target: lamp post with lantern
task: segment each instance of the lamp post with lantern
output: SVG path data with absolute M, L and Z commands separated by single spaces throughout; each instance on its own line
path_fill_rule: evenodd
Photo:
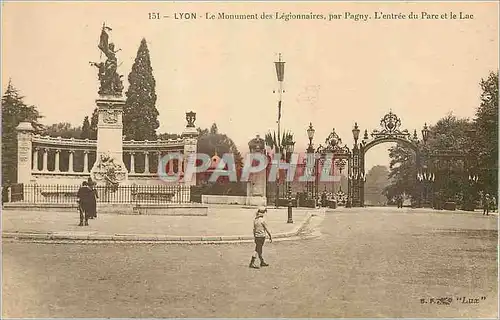
M 292 189 L 291 182 L 286 179 L 287 187 L 288 206 L 287 215 L 288 213 L 287 219 L 287 223 L 293 223 L 292 200 Z M 284 145 L 282 146 L 285 152 L 286 152 L 285 157 L 286 161 L 291 165 L 291 158 L 294 151 L 294 148 L 295 142 L 294 142 L 290 140 L 287 140 L 283 142 Z
M 309 143 L 307 150 L 307 156 L 309 159 L 309 163 L 311 163 L 311 159 L 314 164 L 313 169 L 307 168 L 307 170 L 311 170 L 313 171 L 309 171 L 310 176 L 316 177 L 315 176 L 316 166 L 316 162 L 313 144 L 312 142 L 314 137 L 315 131 L 315 130 L 312 125 L 310 122 L 307 132 Z M 316 199 L 316 195 L 314 194 L 314 190 L 315 188 L 314 183 L 318 183 L 315 181 L 307 181 L 307 188 L 308 201 L 313 200 L 314 202 L 314 207 L 315 205 Z
M 348 200 L 347 207 L 357 206 L 361 206 L 360 199 L 361 201 L 359 192 L 360 190 L 359 186 L 361 174 L 360 169 L 360 147 L 358 143 L 359 136 L 360 130 L 357 123 L 355 123 L 352 132 L 354 140 L 354 145 L 352 151 L 351 165 L 349 165 L 348 184 Z
M 276 71 L 277 78 L 279 85 L 278 93 L 279 95 L 278 105 L 277 128 L 277 139 L 275 147 L 276 151 L 280 154 L 283 154 L 284 148 L 281 141 L 280 128 L 281 116 L 282 100 L 284 91 L 283 87 L 284 77 L 284 70 L 285 63 L 282 59 L 281 53 L 279 53 L 278 60 L 274 62 Z M 279 206 L 279 182 L 276 183 L 276 208 L 280 207 Z

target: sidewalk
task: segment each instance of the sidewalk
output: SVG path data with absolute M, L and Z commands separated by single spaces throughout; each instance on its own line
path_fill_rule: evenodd
M 111 241 L 139 241 L 190 242 L 253 241 L 252 228 L 256 209 L 233 206 L 210 206 L 208 216 L 177 216 L 143 215 L 99 214 L 97 219 L 89 220 L 89 226 L 79 227 L 79 216 L 77 212 L 30 211 L 2 210 L 2 238 L 10 238 L 40 240 L 88 240 Z M 294 224 L 287 224 L 287 212 L 286 208 L 275 209 L 269 208 L 266 218 L 274 239 L 279 239 L 297 236 L 300 230 L 317 210 L 309 209 L 294 208 L 293 213 Z

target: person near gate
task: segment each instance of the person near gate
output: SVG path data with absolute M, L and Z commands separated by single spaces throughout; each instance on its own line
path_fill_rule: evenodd
M 254 224 L 253 228 L 254 238 L 255 244 L 256 244 L 254 253 L 251 258 L 251 261 L 249 267 L 252 268 L 259 269 L 259 265 L 256 264 L 257 257 L 259 258 L 261 267 L 270 266 L 264 261 L 263 254 L 263 246 L 266 238 L 266 234 L 268 235 L 271 243 L 272 243 L 272 237 L 270 232 L 264 219 L 264 215 L 268 210 L 264 207 L 259 207 L 254 220 Z
M 483 215 L 489 215 L 489 212 L 491 204 L 491 199 L 489 194 L 487 192 L 483 200 Z

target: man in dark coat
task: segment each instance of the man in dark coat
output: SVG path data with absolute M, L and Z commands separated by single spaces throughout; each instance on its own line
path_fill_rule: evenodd
M 84 226 L 82 225 L 88 226 L 89 212 L 89 204 L 91 200 L 91 196 L 93 196 L 92 192 L 88 185 L 87 181 L 84 181 L 79 189 L 77 193 L 78 203 L 78 207 L 80 215 L 80 221 L 79 226 Z

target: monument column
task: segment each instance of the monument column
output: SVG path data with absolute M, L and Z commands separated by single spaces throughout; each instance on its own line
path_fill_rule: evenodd
M 43 150 L 42 166 L 42 170 L 45 172 L 49 171 L 48 170 L 48 150 L 49 149 L 45 148 Z
M 135 173 L 135 152 L 130 152 L 130 172 L 131 174 Z
M 144 172 L 145 174 L 149 174 L 150 173 L 149 164 L 149 152 L 147 151 L 145 152 L 144 153 L 145 160 L 144 164 L 145 168 L 144 166 Z
M 69 157 L 68 168 L 68 172 L 72 172 L 71 173 L 74 171 L 73 166 L 73 164 L 74 150 L 69 150 Z
M 17 183 L 30 183 L 32 176 L 32 136 L 34 130 L 30 122 L 20 122 L 16 129 L 17 131 L 18 146 L 17 155 Z
M 97 138 L 97 145 L 96 160 L 91 171 L 91 177 L 98 183 L 103 183 L 115 185 L 126 182 L 128 177 L 128 171 L 123 161 L 123 108 L 125 104 L 125 100 L 122 93 L 123 91 L 122 76 L 117 73 L 117 68 L 119 64 L 116 55 L 117 51 L 113 43 L 109 42 L 108 26 L 103 25 L 101 32 L 100 41 L 97 47 L 106 58 L 106 62 L 91 62 L 91 65 L 98 69 L 98 78 L 100 82 L 99 92 L 98 90 L 99 97 L 96 101 L 98 113 Z
M 60 170 L 60 151 L 61 151 L 60 149 L 56 149 L 55 152 L 55 165 L 54 170 L 55 172 L 59 172 Z
M 89 152 L 90 151 L 86 150 L 84 152 L 84 166 L 83 171 L 84 173 L 88 173 L 89 172 L 88 169 L 88 156 Z
M 33 162 L 33 171 L 38 171 L 38 152 L 39 148 L 37 146 L 35 149 L 34 147 Z

